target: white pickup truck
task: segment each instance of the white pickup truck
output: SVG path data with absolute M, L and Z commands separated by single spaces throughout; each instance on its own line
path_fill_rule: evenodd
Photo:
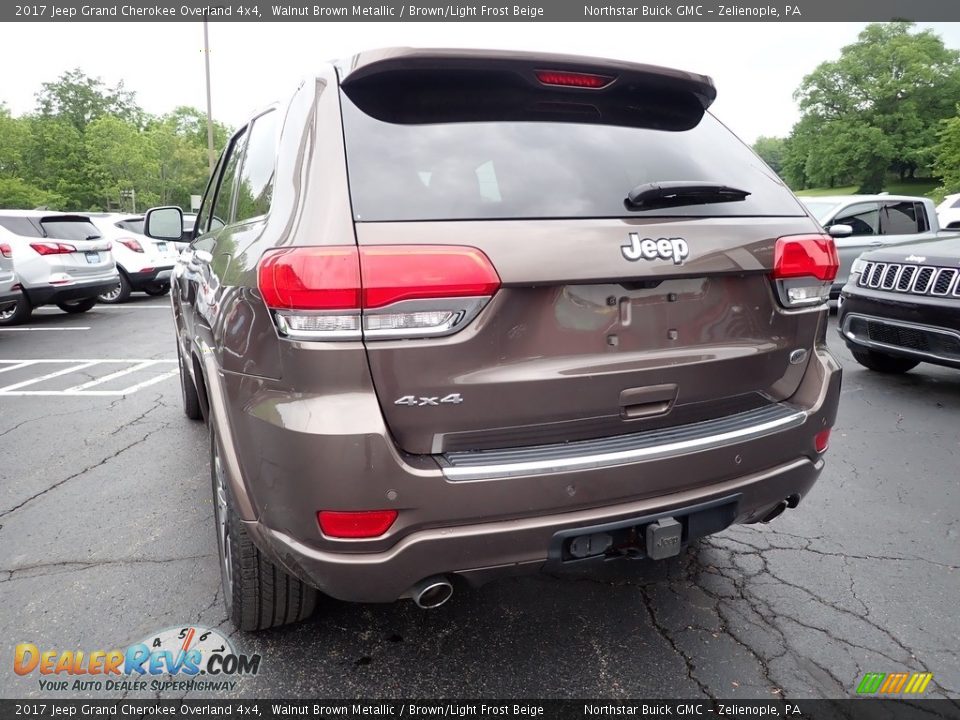
M 957 230 L 941 231 L 933 202 L 922 197 L 881 194 L 840 196 L 800 197 L 802 202 L 835 239 L 841 265 L 829 297 L 836 299 L 849 274 L 853 261 L 863 252 L 874 249 L 927 242 L 960 236 Z

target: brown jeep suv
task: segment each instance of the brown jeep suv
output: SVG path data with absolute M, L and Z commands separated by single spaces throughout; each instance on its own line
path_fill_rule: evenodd
M 248 631 L 296 621 L 312 613 L 319 593 L 350 601 L 385 602 L 408 596 L 423 608 L 443 605 L 458 584 L 476 585 L 500 576 L 622 557 L 668 558 L 689 542 L 737 523 L 767 522 L 805 497 L 821 471 L 839 396 L 841 369 L 826 349 L 827 297 L 839 263 L 834 244 L 773 172 L 706 110 L 717 94 L 709 77 L 653 66 L 574 56 L 487 51 L 390 49 L 360 54 L 303 82 L 287 101 L 257 114 L 231 138 L 210 181 L 194 228 L 171 281 L 185 412 L 209 424 L 213 492 L 225 601 L 234 623 Z M 182 218 L 177 207 L 150 210 L 145 228 L 152 237 L 180 240 Z

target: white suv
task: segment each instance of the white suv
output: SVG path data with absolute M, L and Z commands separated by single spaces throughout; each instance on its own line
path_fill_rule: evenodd
M 117 303 L 125 302 L 133 291 L 143 291 L 150 295 L 159 296 L 169 292 L 171 272 L 179 254 L 173 243 L 151 239 L 142 234 L 143 216 L 95 213 L 89 216 L 105 239 L 109 239 L 119 272 L 119 281 L 115 286 L 99 295 L 100 302 Z
M 30 317 L 33 307 L 52 303 L 67 313 L 85 313 L 96 304 L 98 295 L 114 287 L 119 279 L 110 245 L 86 216 L 46 211 L 16 210 L 0 210 L 0 227 L 5 228 L 3 242 L 9 245 L 22 291 L 15 303 L 0 310 L 0 325 L 12 325 L 24 322 Z
M 960 229 L 960 193 L 947 195 L 941 203 L 936 208 L 939 222 L 941 229 Z

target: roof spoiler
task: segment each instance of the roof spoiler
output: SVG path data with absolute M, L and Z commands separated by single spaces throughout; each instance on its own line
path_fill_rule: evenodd
M 669 68 L 614 60 L 558 54 L 484 50 L 391 48 L 362 53 L 337 65 L 343 91 L 365 112 L 384 121 L 406 123 L 501 120 L 565 119 L 569 121 L 639 126 L 675 130 L 694 128 L 716 97 L 716 89 L 710 77 Z

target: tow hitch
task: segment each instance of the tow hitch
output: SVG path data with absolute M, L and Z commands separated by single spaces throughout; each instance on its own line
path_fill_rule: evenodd
M 660 560 L 679 555 L 686 542 L 723 530 L 731 524 L 736 516 L 739 496 L 731 496 L 666 513 L 638 517 L 587 527 L 573 528 L 555 533 L 548 555 L 548 563 L 570 563 L 598 559 L 630 558 Z

